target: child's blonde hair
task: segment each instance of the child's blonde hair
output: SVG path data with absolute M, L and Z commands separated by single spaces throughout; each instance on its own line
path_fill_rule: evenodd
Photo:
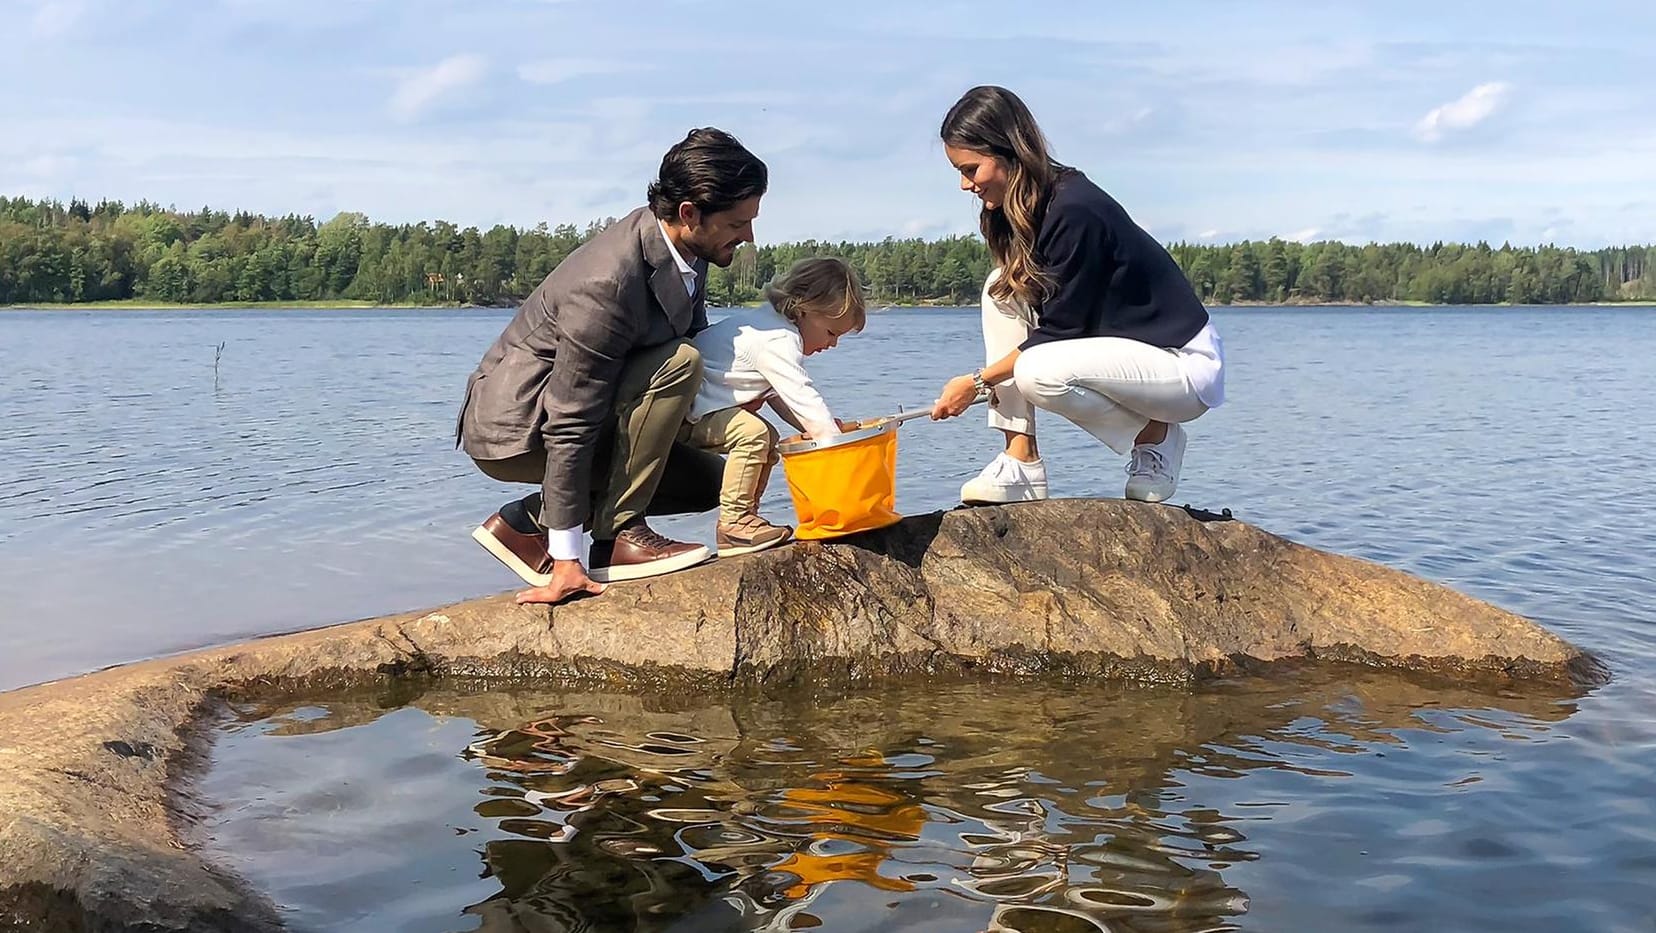
M 845 332 L 861 332 L 866 322 L 866 306 L 860 278 L 850 264 L 838 257 L 802 258 L 765 287 L 765 297 L 774 309 L 797 326 L 802 315 L 809 313 L 831 321 L 845 321 L 849 326 Z

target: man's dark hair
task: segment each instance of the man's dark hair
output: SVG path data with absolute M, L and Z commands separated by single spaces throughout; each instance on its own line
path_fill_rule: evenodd
M 741 201 L 765 194 L 768 183 L 768 171 L 764 163 L 750 152 L 732 135 L 714 128 L 698 128 L 690 131 L 684 140 L 673 146 L 663 157 L 657 179 L 648 188 L 649 206 L 656 217 L 663 220 L 677 219 L 679 203 L 688 201 L 704 214 L 728 210 Z

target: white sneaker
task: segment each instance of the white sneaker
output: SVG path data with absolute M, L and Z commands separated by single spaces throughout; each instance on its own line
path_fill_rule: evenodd
M 1026 464 L 1004 453 L 999 454 L 974 478 L 962 485 L 961 502 L 968 504 L 991 504 L 1043 500 L 1049 496 L 1044 464 L 1040 459 Z
M 1160 444 L 1138 444 L 1132 449 L 1126 469 L 1128 476 L 1125 492 L 1126 499 L 1156 503 L 1164 501 L 1173 495 L 1177 487 L 1186 443 L 1186 434 L 1178 424 L 1169 424 L 1165 438 Z

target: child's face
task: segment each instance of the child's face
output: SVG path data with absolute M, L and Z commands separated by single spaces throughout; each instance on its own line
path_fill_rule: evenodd
M 849 331 L 849 324 L 840 320 L 829 319 L 821 315 L 808 312 L 800 316 L 798 323 L 805 355 L 810 355 L 837 346 L 838 340 Z

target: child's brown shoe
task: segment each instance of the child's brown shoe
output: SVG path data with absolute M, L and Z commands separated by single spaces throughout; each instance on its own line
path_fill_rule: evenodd
M 792 529 L 786 526 L 774 525 L 755 513 L 749 513 L 731 524 L 719 523 L 716 529 L 717 555 L 722 558 L 742 555 L 759 551 L 785 543 L 792 538 Z

